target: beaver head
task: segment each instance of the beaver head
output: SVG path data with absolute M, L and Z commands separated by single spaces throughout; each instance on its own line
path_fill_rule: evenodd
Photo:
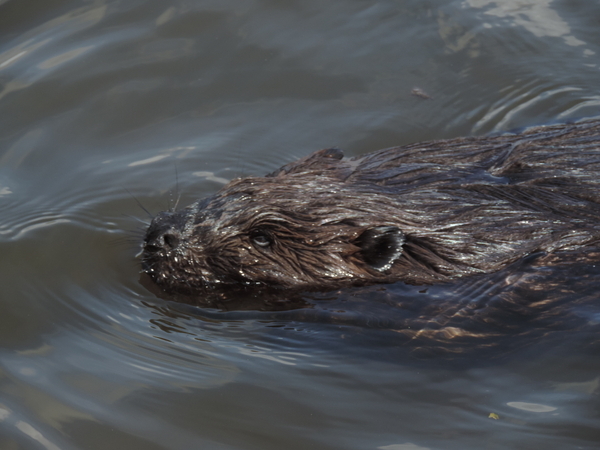
M 385 197 L 356 184 L 344 184 L 342 178 L 350 166 L 338 162 L 344 156 L 338 149 L 327 149 L 264 177 L 253 177 L 234 180 L 216 194 L 177 212 L 161 212 L 153 220 L 144 239 L 143 268 L 164 290 L 193 291 L 205 288 L 236 283 L 308 288 L 391 280 L 389 269 L 402 253 L 406 238 L 398 225 L 396 206 Z

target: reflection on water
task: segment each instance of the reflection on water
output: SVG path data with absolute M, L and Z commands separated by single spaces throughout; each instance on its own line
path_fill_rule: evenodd
M 573 6 L 562 1 L 423 1 L 251 2 L 232 0 L 160 3 L 153 0 L 135 2 L 55 0 L 32 8 L 21 2 L 0 1 L 0 286 L 0 448 L 5 449 L 165 449 L 455 449 L 596 448 L 599 440 L 596 401 L 599 388 L 597 268 L 581 266 L 576 273 L 553 273 L 541 278 L 549 292 L 519 292 L 520 285 L 478 284 L 422 289 L 398 285 L 303 297 L 307 309 L 261 313 L 221 312 L 161 300 L 139 284 L 139 237 L 146 225 L 136 200 L 153 213 L 213 192 L 234 176 L 267 173 L 316 149 L 339 145 L 350 155 L 415 141 L 482 133 L 599 114 L 598 69 L 600 8 L 593 1 Z M 540 309 L 524 309 L 507 294 L 530 303 L 534 297 Z M 554 296 L 567 284 L 569 296 Z
M 506 18 L 509 26 L 521 26 L 537 37 L 562 37 L 566 45 L 573 46 L 579 46 L 587 44 L 571 34 L 572 30 L 568 23 L 562 19 L 557 11 L 553 9 L 551 0 L 532 0 L 528 1 L 516 0 L 507 0 L 501 3 L 494 0 L 466 0 L 465 3 L 472 7 L 484 9 L 484 14 L 499 18 Z M 587 49 L 583 52 L 587 56 L 595 54 L 592 50 Z M 482 25 L 487 28 L 496 26 L 492 23 L 487 22 Z

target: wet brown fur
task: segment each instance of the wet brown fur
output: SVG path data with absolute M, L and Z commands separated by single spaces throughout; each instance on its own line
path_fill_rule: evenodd
M 531 128 L 521 133 L 426 142 L 382 150 L 360 157 L 345 159 L 339 149 L 324 149 L 266 176 L 235 179 L 217 193 L 178 212 L 162 212 L 155 217 L 144 239 L 143 270 L 165 291 L 195 293 L 218 286 L 255 285 L 300 289 L 331 289 L 344 286 L 402 281 L 414 284 L 435 284 L 475 274 L 495 272 L 533 253 L 546 253 L 547 264 L 561 264 L 561 254 L 598 246 L 600 238 L 600 120 Z

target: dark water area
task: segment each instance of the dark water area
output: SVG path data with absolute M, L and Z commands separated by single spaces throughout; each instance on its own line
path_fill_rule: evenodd
M 149 218 L 137 202 L 153 213 L 209 195 L 235 176 L 264 174 L 315 150 L 337 145 L 350 156 L 417 141 L 490 133 L 600 115 L 600 6 L 597 2 L 536 0 L 386 1 L 153 1 L 55 0 L 42 2 L 0 1 L 0 449 L 375 449 L 390 450 L 487 449 L 597 449 L 600 445 L 599 268 L 583 264 L 562 275 L 517 271 L 547 279 L 549 297 L 567 285 L 573 294 L 564 298 L 562 327 L 550 328 L 545 309 L 516 323 L 499 284 L 470 283 L 426 288 L 398 285 L 305 297 L 312 307 L 281 315 L 205 310 L 161 299 L 140 284 L 139 244 Z M 486 332 L 486 337 L 449 340 L 439 346 L 401 328 L 419 316 L 423 332 L 448 331 L 463 312 L 472 311 L 472 332 Z M 456 307 L 452 311 L 435 307 L 452 299 Z

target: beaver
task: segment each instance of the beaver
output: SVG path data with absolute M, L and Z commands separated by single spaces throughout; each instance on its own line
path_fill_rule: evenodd
M 263 177 L 236 178 L 213 195 L 178 211 L 161 212 L 154 217 L 144 237 L 142 261 L 143 270 L 162 291 L 195 294 L 237 286 L 282 288 L 287 290 L 324 291 L 343 287 L 400 282 L 421 285 L 430 285 L 498 271 L 534 253 L 542 265 L 567 264 L 585 258 L 598 261 L 600 237 L 600 119 L 536 127 L 501 135 L 430 141 L 385 149 L 349 159 L 337 148 L 323 149 Z

